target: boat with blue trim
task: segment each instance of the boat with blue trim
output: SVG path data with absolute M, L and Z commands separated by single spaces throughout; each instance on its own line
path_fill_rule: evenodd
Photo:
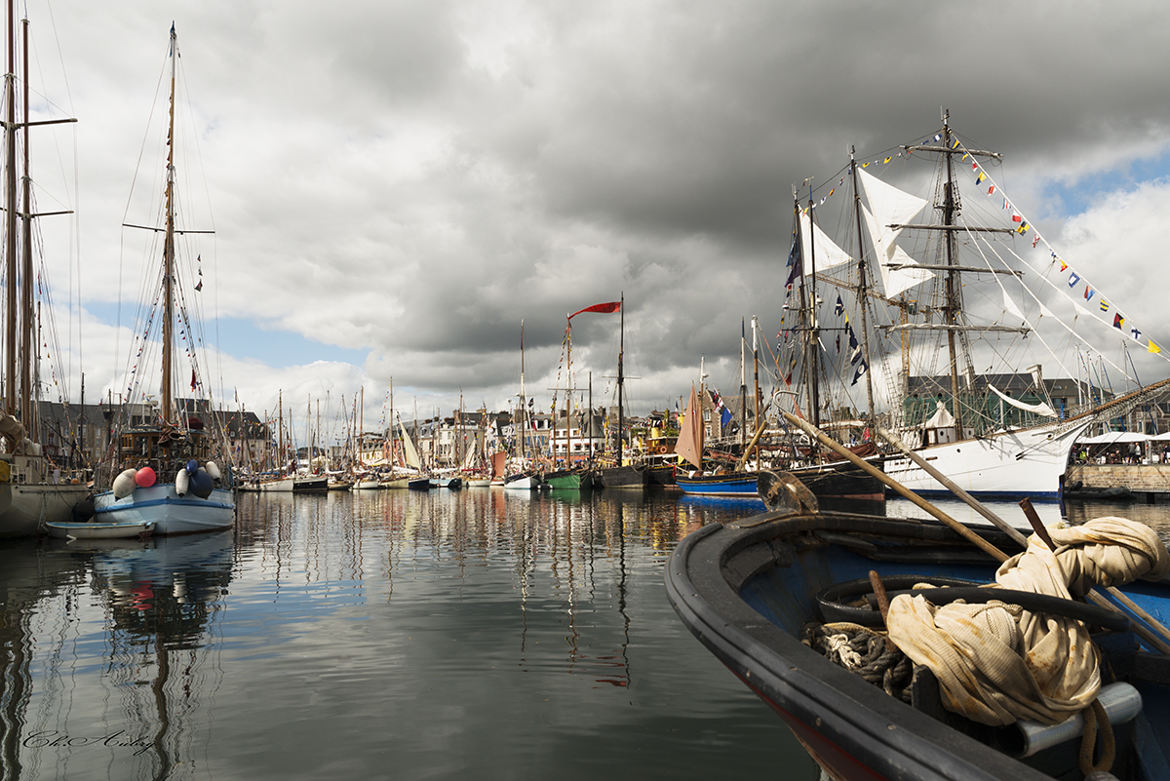
M 137 364 L 152 345 L 147 342 L 156 327 L 161 330 L 161 385 L 157 407 L 147 401 L 148 415 L 142 415 L 142 405 L 124 405 L 120 412 L 114 459 L 100 468 L 100 479 L 109 480 L 110 489 L 93 496 L 94 532 L 117 529 L 119 524 L 150 526 L 154 534 L 169 535 L 227 529 L 234 524 L 236 512 L 232 475 L 216 415 L 205 399 L 179 404 L 174 395 L 173 373 L 177 364 L 176 331 L 189 343 L 184 352 L 190 362 L 192 391 L 202 388 L 191 323 L 193 314 L 176 288 L 181 280 L 193 281 L 198 273 L 197 292 L 203 285 L 202 269 L 179 269 L 176 234 L 204 233 L 175 228 L 175 90 L 178 53 L 177 37 L 172 24 L 169 43 L 170 77 L 169 112 L 166 146 L 166 180 L 163 192 L 165 225 L 146 229 L 163 233 L 162 260 L 158 282 L 144 309 L 145 326 L 138 330 L 127 398 L 146 397 Z M 204 416 L 215 430 L 208 429 Z

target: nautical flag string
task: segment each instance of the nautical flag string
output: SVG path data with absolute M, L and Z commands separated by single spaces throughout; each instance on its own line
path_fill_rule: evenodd
M 1099 290 L 1080 273 L 1072 269 L 1068 263 L 1062 259 L 1036 228 L 1028 222 L 1022 213 L 1010 200 L 977 161 L 973 161 L 972 166 L 977 173 L 977 181 L 982 182 L 986 180 L 989 184 L 986 195 L 990 196 L 999 191 L 1002 198 L 1002 210 L 1008 211 L 1016 233 L 1022 236 L 1031 230 L 1033 234 L 1031 245 L 1034 249 L 1042 242 L 1050 255 L 1049 265 L 1057 270 L 1074 302 L 1081 300 L 1087 305 L 1096 296 L 1098 303 L 1096 308 L 1079 305 L 1105 324 L 1110 325 L 1131 339 L 1145 347 L 1148 353 L 1162 355 L 1162 347 L 1131 323 L 1127 323 L 1127 318 L 1112 304 L 1100 294 Z

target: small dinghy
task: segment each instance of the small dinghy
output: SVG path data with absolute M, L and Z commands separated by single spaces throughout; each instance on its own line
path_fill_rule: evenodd
M 115 521 L 113 522 L 47 522 L 46 526 L 49 536 L 56 538 L 69 539 L 106 539 L 129 538 L 151 535 L 154 531 L 155 521 Z

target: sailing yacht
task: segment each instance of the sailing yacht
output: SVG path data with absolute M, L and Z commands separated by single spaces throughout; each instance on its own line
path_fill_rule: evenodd
M 23 123 L 16 122 L 15 72 L 5 74 L 5 104 L 7 113 L 4 132 L 7 154 L 5 169 L 5 274 L 6 282 L 4 403 L 0 418 L 0 538 L 31 536 L 43 531 L 45 522 L 70 520 L 75 506 L 89 493 L 79 477 L 69 475 L 46 455 L 39 437 L 38 423 L 36 323 L 33 300 L 36 273 L 33 261 L 31 227 L 35 209 L 31 199 L 29 173 L 29 113 L 27 61 L 28 19 L 23 19 L 25 56 Z M 13 3 L 9 1 L 6 47 L 14 64 L 16 48 Z M 17 198 L 17 128 L 24 153 L 21 199 Z M 22 239 L 19 251 L 16 238 Z
M 160 400 L 154 420 L 124 426 L 118 435 L 116 457 L 109 490 L 94 496 L 95 523 L 135 525 L 151 525 L 154 534 L 164 535 L 219 530 L 233 526 L 236 512 L 230 468 L 218 468 L 226 449 L 222 432 L 211 430 L 200 414 L 215 417 L 209 406 L 182 408 L 175 399 L 172 378 L 176 364 L 175 327 L 191 332 L 191 313 L 184 304 L 176 283 L 182 278 L 177 269 L 176 234 L 197 232 L 176 229 L 175 220 L 174 124 L 176 64 L 179 54 L 175 29 L 172 24 L 169 43 L 170 86 L 164 214 L 165 225 L 159 229 L 164 235 L 159 291 L 151 299 L 161 307 L 162 350 Z M 193 390 L 200 387 L 194 344 L 189 349 Z M 148 305 L 147 322 L 152 324 L 157 313 Z M 138 331 L 139 337 L 145 339 L 145 331 Z
M 949 492 L 901 449 L 910 449 L 973 496 L 1057 498 L 1071 443 L 1094 421 L 1121 414 L 1167 387 L 1167 379 L 1101 403 L 1100 389 L 1078 379 L 1091 403 L 1074 405 L 1051 399 L 1031 345 L 1044 346 L 1065 372 L 1069 363 L 1050 346 L 1057 342 L 1074 344 L 1079 354 L 1097 352 L 1082 332 L 1093 318 L 1117 329 L 1111 333 L 1160 357 L 1161 347 L 1125 324 L 1125 318 L 1080 278 L 1026 219 L 992 175 L 1002 156 L 972 146 L 955 133 L 944 111 L 941 128 L 924 139 L 860 164 L 852 153 L 848 164 L 807 201 L 803 209 L 798 203 L 784 314 L 798 312 L 798 322 L 782 321 L 782 378 L 803 377 L 803 387 L 791 386 L 805 408 L 795 412 L 817 424 L 833 410 L 855 408 L 871 432 L 884 422 L 899 446 L 884 460 L 886 474 L 924 496 Z M 922 196 L 892 184 L 913 178 L 913 167 L 928 163 L 932 181 Z M 1027 401 L 996 386 L 997 377 L 1030 375 Z M 879 416 L 874 398 L 885 392 L 889 410 Z M 1078 321 L 1074 328 L 1055 312 L 1066 307 Z M 834 298 L 824 285 L 838 289 L 832 313 L 822 311 Z M 853 401 L 851 394 L 859 384 L 865 400 Z M 1081 295 L 1069 299 L 1059 282 Z M 976 185 L 961 196 L 961 181 Z M 827 378 L 835 370 L 836 394 Z M 884 389 L 876 383 L 879 372 L 887 382 Z

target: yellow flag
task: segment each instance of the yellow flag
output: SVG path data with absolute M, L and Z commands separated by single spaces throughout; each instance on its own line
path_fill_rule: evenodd
M 1148 352 L 1153 353 L 1160 353 L 1161 349 L 1156 343 L 1150 340 L 1148 344 Z

